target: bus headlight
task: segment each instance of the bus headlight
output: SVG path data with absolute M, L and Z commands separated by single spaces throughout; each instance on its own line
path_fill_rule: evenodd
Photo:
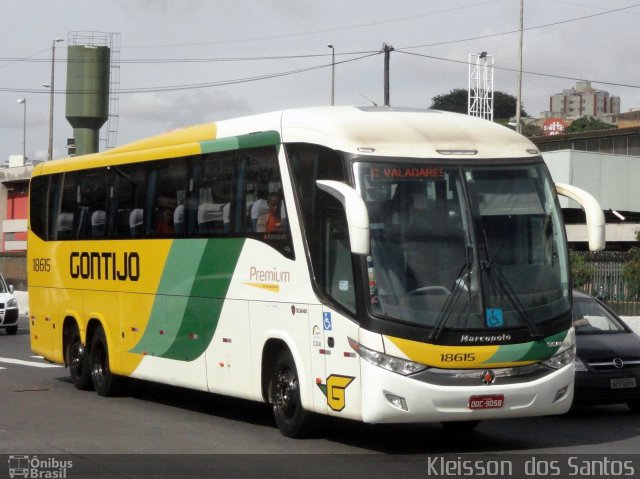
M 560 369 L 569 364 L 574 360 L 576 351 L 575 338 L 575 333 L 573 328 L 571 328 L 561 345 L 553 356 L 546 360 L 540 363 L 552 369 Z
M 395 373 L 407 376 L 427 369 L 425 365 L 375 351 L 364 346 L 359 343 L 352 338 L 348 338 L 349 343 L 353 350 L 360 355 L 363 359 L 372 364 Z
M 17 300 L 14 298 L 12 298 L 8 300 L 6 304 L 7 307 L 16 307 L 17 305 Z

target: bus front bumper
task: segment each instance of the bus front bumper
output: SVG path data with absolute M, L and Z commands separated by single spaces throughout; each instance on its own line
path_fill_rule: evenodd
M 478 380 L 479 386 L 447 386 L 435 385 L 390 372 L 365 361 L 361 361 L 363 396 L 362 419 L 368 423 L 393 423 L 459 421 L 465 421 L 560 414 L 566 413 L 571 406 L 573 395 L 574 369 L 572 364 L 551 372 L 543 377 L 532 381 L 501 385 L 497 384 L 484 385 Z

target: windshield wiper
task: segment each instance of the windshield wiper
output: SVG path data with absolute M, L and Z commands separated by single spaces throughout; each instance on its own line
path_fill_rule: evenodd
M 452 293 L 450 294 L 441 311 L 441 315 L 434 327 L 428 339 L 432 341 L 437 339 L 440 335 L 451 316 L 454 309 L 464 289 L 465 282 L 468 278 L 469 285 L 466 289 L 470 295 L 471 283 L 471 264 L 467 261 L 462 267 L 458 276 L 454 284 Z
M 538 340 L 544 339 L 544 335 L 540 332 L 535 324 L 530 319 L 523 305 L 502 272 L 499 264 L 486 261 L 481 261 L 481 268 L 487 272 L 493 283 L 497 288 L 502 296 L 506 298 L 516 312 L 518 316 L 526 326 L 532 339 L 537 341 Z M 495 274 L 491 273 L 495 270 Z

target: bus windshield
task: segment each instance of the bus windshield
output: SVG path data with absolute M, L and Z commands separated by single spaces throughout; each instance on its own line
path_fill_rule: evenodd
M 570 307 L 568 283 L 568 262 L 564 244 L 564 234 L 551 180 L 543 164 L 494 164 L 490 166 L 469 166 L 407 161 L 390 162 L 381 158 L 379 162 L 359 162 L 354 165 L 358 190 L 366 202 L 370 216 L 371 248 L 367 260 L 371 310 L 374 315 L 395 321 L 430 328 L 432 340 L 443 330 L 496 330 L 527 327 L 532 338 L 539 337 L 538 325 L 568 313 Z

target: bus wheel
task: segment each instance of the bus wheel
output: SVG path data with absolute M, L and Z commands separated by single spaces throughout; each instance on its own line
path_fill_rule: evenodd
M 80 390 L 88 390 L 92 389 L 91 367 L 90 360 L 85 347 L 81 342 L 79 334 L 76 330 L 72 336 L 67 345 L 65 357 L 66 363 L 68 365 L 71 377 L 75 387 Z
M 272 370 L 272 376 L 269 383 L 268 395 L 270 404 L 272 405 L 274 418 L 277 426 L 284 436 L 294 438 L 304 437 L 310 433 L 311 413 L 303 409 L 300 396 L 299 380 L 292 354 L 287 350 L 283 350 L 279 355 Z
M 16 325 L 14 326 L 6 327 L 7 336 L 8 335 L 16 335 L 18 330 L 18 326 Z
M 104 396 L 117 396 L 123 392 L 124 378 L 113 374 L 110 369 L 109 364 L 109 358 L 107 342 L 103 328 L 99 327 L 95 332 L 91 345 L 90 359 L 91 365 L 91 377 L 94 388 L 99 395 Z

